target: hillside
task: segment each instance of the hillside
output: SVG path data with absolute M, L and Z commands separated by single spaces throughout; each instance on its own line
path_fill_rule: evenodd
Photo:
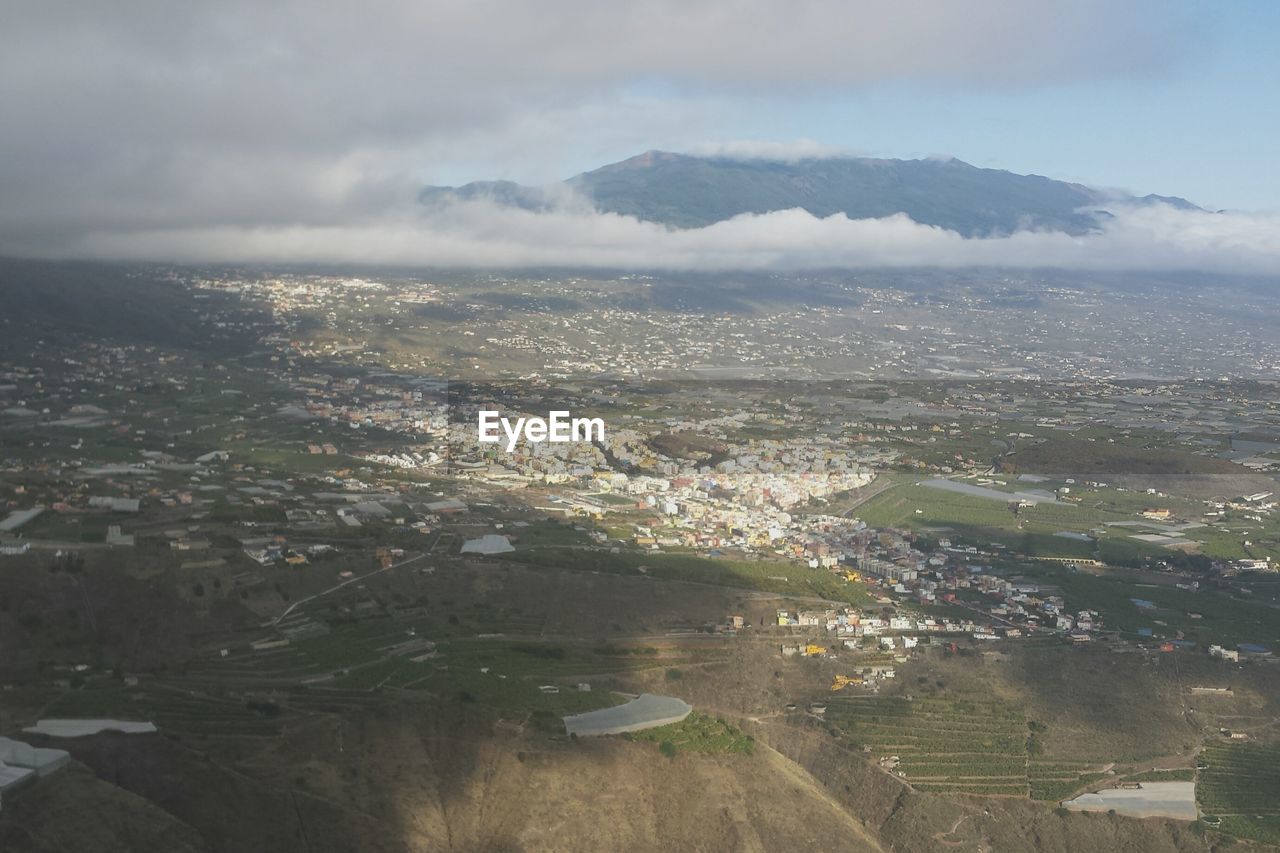
M 75 764 L 15 796 L 7 797 L 0 818 L 0 850 L 36 853 L 139 853 L 143 851 L 168 851 L 172 853 L 192 853 L 209 849 L 200 833 L 154 803 L 97 777 L 81 764 Z
M 86 339 L 121 345 L 157 345 L 210 351 L 215 353 L 242 352 L 254 339 L 247 326 L 261 319 L 252 305 L 216 292 L 197 293 L 167 268 L 86 262 L 57 262 L 0 257 L 0 352 L 26 353 L 36 346 Z M 246 326 L 239 328 L 218 327 L 210 323 L 207 315 L 214 310 L 235 310 Z
M 57 846 L 107 823 L 128 846 L 102 849 L 165 850 L 183 849 L 308 851 L 369 850 L 671 850 L 770 850 L 793 845 L 816 850 L 927 850 L 964 844 L 964 849 L 1119 849 L 1204 850 L 1209 846 L 1190 826 L 1172 821 L 1064 814 L 1022 797 L 943 796 L 912 789 L 839 743 L 818 724 L 770 717 L 753 728 L 758 744 L 753 754 L 679 754 L 668 759 L 654 744 L 623 739 L 551 740 L 530 726 L 491 725 L 455 702 L 392 704 L 346 720 L 316 720 L 273 742 L 270 754 L 226 760 L 246 746 L 225 743 L 208 752 L 168 737 L 137 739 L 110 737 L 60 743 L 112 785 L 80 770 L 35 787 L 0 818 L 0 840 L 39 832 L 49 849 L 89 849 Z M 76 815 L 63 813 L 55 836 L 42 821 L 42 812 L 72 784 L 93 787 L 101 796 Z M 132 809 L 132 838 L 109 820 L 114 810 Z
M 565 182 L 603 210 L 681 228 L 706 226 L 741 214 L 802 208 L 820 218 L 842 213 L 851 218 L 877 218 L 903 213 L 919 223 L 941 227 L 969 236 L 1004 234 L 1027 229 L 1049 229 L 1080 235 L 1094 229 L 1108 216 L 1103 208 L 1113 204 L 1168 203 L 1181 208 L 1195 208 L 1183 199 L 1152 196 L 1134 198 L 1044 177 L 976 167 L 955 159 L 896 160 L 846 157 L 814 158 L 792 161 L 730 159 L 652 151 L 579 175 Z M 500 203 L 538 210 L 554 205 L 554 194 L 505 182 L 477 182 L 460 187 L 430 187 L 421 193 L 423 202 L 491 198 Z

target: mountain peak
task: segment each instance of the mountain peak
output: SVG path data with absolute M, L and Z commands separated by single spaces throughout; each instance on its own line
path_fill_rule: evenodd
M 652 168 L 656 165 L 689 156 L 655 149 L 651 149 L 618 162 L 601 167 L 601 170 L 616 170 Z

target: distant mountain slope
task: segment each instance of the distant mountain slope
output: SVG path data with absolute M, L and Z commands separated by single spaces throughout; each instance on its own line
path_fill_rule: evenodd
M 255 303 L 217 291 L 199 294 L 169 278 L 165 269 L 150 265 L 126 265 L 106 263 L 31 260 L 0 257 L 0 354 L 26 352 L 44 342 L 91 340 L 125 344 L 170 346 L 226 354 L 243 353 L 256 344 L 257 333 L 252 326 L 268 317 Z M 234 328 L 221 328 L 209 322 L 208 313 L 216 308 L 235 312 L 243 322 Z
M 703 157 L 653 151 L 579 175 L 566 182 L 604 211 L 620 213 L 677 227 L 702 227 L 740 214 L 802 208 L 821 218 L 842 212 L 851 218 L 879 218 L 903 212 L 918 223 L 939 226 L 969 236 L 1004 234 L 1027 229 L 1047 229 L 1079 234 L 1095 229 L 1107 215 L 1103 208 L 1116 202 L 1134 204 L 1162 202 L 1193 210 L 1195 206 L 1180 198 L 1119 196 L 1077 184 L 999 170 L 978 168 L 958 160 L 897 160 L 842 157 L 778 161 Z M 508 182 L 481 182 L 458 188 L 433 187 L 423 191 L 423 201 L 485 197 L 534 210 L 550 206 L 550 195 Z

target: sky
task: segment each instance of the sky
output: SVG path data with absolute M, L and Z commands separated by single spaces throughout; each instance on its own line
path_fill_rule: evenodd
M 900 80 L 838 92 L 820 90 L 799 98 L 723 105 L 727 139 L 802 139 L 871 156 L 904 157 L 953 156 L 979 166 L 1036 174 L 1098 186 L 1122 188 L 1140 194 L 1180 195 L 1210 209 L 1280 210 L 1280 54 L 1280 3 L 1227 2 L 1198 17 L 1205 29 L 1181 45 L 1177 56 L 1148 67 L 1097 77 L 1067 75 L 1035 85 L 963 86 L 940 80 L 917 83 Z M 565 169 L 571 173 L 623 155 L 620 148 L 577 156 Z M 716 137 L 674 134 L 669 147 L 689 149 Z
M 1273 162 L 1280 138 L 1280 4 L 1262 0 L 1071 0 L 904 0 L 650 0 L 644 4 L 585 0 L 337 0 L 188 4 L 143 0 L 95 4 L 57 0 L 10 0 L 0 8 L 0 254 L 182 260 L 334 261 L 468 265 L 540 263 L 709 268 L 931 263 L 1145 268 L 1162 265 L 1280 275 L 1280 171 Z M 1134 192 L 1183 196 L 1221 215 L 1121 209 L 1103 234 L 1081 239 L 1039 234 L 967 241 L 909 221 L 823 219 L 788 210 L 681 233 L 575 206 L 540 216 L 476 205 L 444 213 L 420 210 L 414 196 L 420 186 L 502 178 L 542 185 L 652 148 L 743 156 L 827 153 L 895 157 L 955 156 L 967 162 Z

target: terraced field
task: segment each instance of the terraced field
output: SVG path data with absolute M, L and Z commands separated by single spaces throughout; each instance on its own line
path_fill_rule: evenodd
M 257 638 L 268 642 L 255 649 L 246 639 L 229 647 L 224 655 L 215 649 L 180 668 L 128 686 L 120 678 L 95 678 L 56 697 L 42 715 L 153 720 L 163 733 L 195 737 L 271 737 L 315 715 L 352 713 L 386 704 L 389 694 L 406 698 L 449 697 L 513 718 L 534 717 L 551 731 L 559 731 L 559 715 L 617 704 L 618 678 L 632 671 L 698 665 L 721 654 L 713 649 L 684 650 L 563 638 L 540 638 L 544 620 L 515 608 L 494 609 L 491 604 L 480 602 L 455 609 L 453 618 L 418 610 L 389 618 L 366 607 L 371 616 L 322 619 L 298 611 L 276 626 L 278 635 L 263 631 Z M 339 601 L 345 613 L 358 612 L 367 595 L 357 592 Z
M 859 697 L 830 701 L 825 717 L 841 731 L 849 747 L 868 748 L 879 758 L 898 756 L 898 772 L 918 790 L 1027 796 L 1029 792 L 1026 743 L 1029 732 L 1024 714 L 1001 704 L 933 699 Z
M 154 722 L 162 732 L 193 736 L 270 737 L 280 734 L 282 724 L 294 716 L 273 702 L 212 696 L 170 685 L 152 685 L 138 689 L 126 689 L 116 683 L 102 686 L 90 686 L 66 693 L 45 710 L 45 715 L 51 717 L 111 717 Z
M 1028 777 L 1030 785 L 1030 795 L 1033 799 L 1054 802 L 1069 798 L 1083 787 L 1106 778 L 1107 774 L 1091 771 L 1092 765 L 1079 762 L 1044 760 L 1033 760 L 1028 763 Z
M 185 681 L 209 691 L 274 689 L 287 691 L 289 708 L 304 711 L 340 712 L 369 705 L 382 690 L 455 696 L 506 712 L 566 713 L 592 709 L 617 702 L 609 690 L 578 691 L 576 684 L 598 682 L 630 671 L 698 663 L 717 653 L 708 650 L 675 654 L 653 648 L 618 646 L 573 640 L 529 640 L 541 630 L 542 620 L 511 612 L 487 613 L 481 604 L 460 611 L 458 623 L 442 627 L 427 618 L 371 618 L 353 622 L 327 624 L 300 616 L 278 626 L 294 638 L 286 645 L 263 649 L 238 648 L 226 657 L 215 656 L 189 668 Z M 472 630 L 491 627 L 504 629 L 503 633 L 472 634 Z M 428 644 L 422 637 L 429 634 L 436 639 Z
M 898 757 L 897 772 L 917 790 L 937 792 L 1029 796 L 1039 799 L 1060 799 L 1098 778 L 1087 764 L 1033 759 L 1028 752 L 1029 724 L 1021 711 L 1000 703 L 939 699 L 860 697 L 830 701 L 825 718 L 841 732 L 848 747 L 868 749 L 878 758 Z
M 1220 819 L 1219 831 L 1244 838 L 1254 839 L 1272 844 L 1280 844 L 1280 746 L 1267 746 L 1255 744 L 1215 744 L 1207 747 L 1199 758 L 1206 768 L 1200 772 L 1196 795 L 1202 813 L 1212 826 L 1215 818 Z

